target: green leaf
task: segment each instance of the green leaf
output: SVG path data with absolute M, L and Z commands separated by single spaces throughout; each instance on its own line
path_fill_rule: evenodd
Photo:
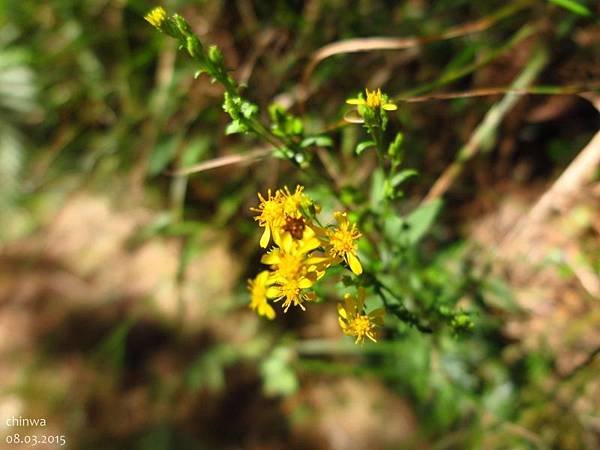
M 241 105 L 241 112 L 243 116 L 247 119 L 251 119 L 250 118 L 258 113 L 258 106 L 252 103 L 245 101 L 243 101 Z
M 222 389 L 225 384 L 225 375 L 224 370 L 239 358 L 236 348 L 228 344 L 221 344 L 213 347 L 209 350 L 201 353 L 195 361 L 190 366 L 185 374 L 185 383 L 189 389 L 193 392 L 203 388 L 212 391 L 217 391 Z
M 273 151 L 273 156 L 280 159 L 289 159 L 294 158 L 294 151 L 289 148 L 284 146 L 277 149 Z
M 370 193 L 370 199 L 371 207 L 374 211 L 378 211 L 384 203 L 386 192 L 386 179 L 382 169 L 378 169 L 373 172 L 372 181 Z
M 440 199 L 436 199 L 421 206 L 410 214 L 406 219 L 406 224 L 408 225 L 406 233 L 409 244 L 414 245 L 418 243 L 426 234 L 433 224 L 442 206 L 442 202 Z
M 125 319 L 112 330 L 100 343 L 93 351 L 92 354 L 99 364 L 107 365 L 115 369 L 120 369 L 122 366 L 124 361 L 126 340 L 129 333 L 136 321 L 132 318 Z
M 366 149 L 371 147 L 375 147 L 376 145 L 374 141 L 363 141 L 358 144 L 355 151 L 357 155 L 359 155 L 363 153 Z
M 291 395 L 298 389 L 299 385 L 296 375 L 290 366 L 290 362 L 292 354 L 290 349 L 283 347 L 276 347 L 273 351 L 261 364 L 260 370 L 263 380 L 263 387 L 266 395 L 272 396 L 277 395 Z
M 209 150 L 210 144 L 210 140 L 204 136 L 200 136 L 200 137 L 193 139 L 186 148 L 182 156 L 181 163 L 182 167 L 188 167 L 198 162 L 203 155 Z
M 588 17 L 592 15 L 591 11 L 585 6 L 574 0 L 548 0 L 548 1 L 573 13 L 581 16 Z
M 329 147 L 333 147 L 333 142 L 331 138 L 327 136 L 309 136 L 301 141 L 300 147 L 305 148 L 310 146 Z
M 227 126 L 225 130 L 226 135 L 229 135 L 239 133 L 243 133 L 247 131 L 247 128 L 241 123 L 237 120 L 235 120 L 230 123 Z
M 275 103 L 269 106 L 268 110 L 270 119 L 272 123 L 271 128 L 275 135 L 281 137 L 293 137 L 302 136 L 304 132 L 304 126 L 302 120 L 286 111 L 284 107 Z
M 397 133 L 395 138 L 393 142 L 391 142 L 388 148 L 388 154 L 393 158 L 397 156 L 401 157 L 402 156 L 402 152 L 403 134 L 399 132 L 400 133 Z
M 394 188 L 398 187 L 401 184 L 408 179 L 412 177 L 414 177 L 418 175 L 417 171 L 413 169 L 405 169 L 393 176 L 390 181 L 390 185 Z
M 7 205 L 13 201 L 19 185 L 19 175 L 23 166 L 24 154 L 24 148 L 21 135 L 18 130 L 8 123 L 0 120 L 0 180 L 3 180 L 0 184 L 0 205 L 6 212 Z
M 149 176 L 155 176 L 162 172 L 165 168 L 174 158 L 176 154 L 177 148 L 181 140 L 181 135 L 174 135 L 161 142 L 158 143 L 151 154 L 149 163 L 148 172 Z
M 209 58 L 212 62 L 218 66 L 222 66 L 224 58 L 223 54 L 220 49 L 216 46 L 212 44 L 209 48 L 208 54 Z

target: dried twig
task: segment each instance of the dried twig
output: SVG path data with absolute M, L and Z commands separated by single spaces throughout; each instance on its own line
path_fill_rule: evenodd
M 187 175 L 197 173 L 208 170 L 235 164 L 247 164 L 253 162 L 258 159 L 262 159 L 272 153 L 273 149 L 269 148 L 260 148 L 251 150 L 242 154 L 229 155 L 208 160 L 193 166 L 187 167 L 173 172 L 173 175 Z
M 489 28 L 504 18 L 513 14 L 531 4 L 532 0 L 523 0 L 507 6 L 494 14 L 475 21 L 455 26 L 440 34 L 424 37 L 391 38 L 381 37 L 358 38 L 339 41 L 326 45 L 315 52 L 312 56 L 304 71 L 301 83 L 305 92 L 308 80 L 320 62 L 334 55 L 377 50 L 401 50 L 424 45 L 441 40 L 445 40 L 480 32 Z
M 559 86 L 533 86 L 520 88 L 501 86 L 479 88 L 466 91 L 454 92 L 433 93 L 428 95 L 405 97 L 399 98 L 396 100 L 407 103 L 417 103 L 435 100 L 446 100 L 492 96 L 505 94 L 526 95 L 554 95 L 562 96 L 579 95 L 585 98 L 585 93 L 600 89 L 600 82 L 585 84 L 578 84 Z
M 529 241 L 554 212 L 564 211 L 578 192 L 591 180 L 600 164 L 600 132 L 598 132 L 558 179 L 541 197 L 529 212 L 505 237 L 501 246 L 505 252 L 517 247 L 522 243 Z

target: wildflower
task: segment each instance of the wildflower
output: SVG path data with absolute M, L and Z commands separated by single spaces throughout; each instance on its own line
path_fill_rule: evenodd
M 156 28 L 160 30 L 163 24 L 167 18 L 167 13 L 163 7 L 158 6 L 154 8 L 145 15 L 144 19 Z
M 306 257 L 308 253 L 316 248 L 320 245 L 320 241 L 315 237 L 314 232 L 308 231 L 301 240 L 296 240 L 289 234 L 285 234 L 281 241 L 281 246 L 272 250 L 261 258 L 261 262 L 272 266 L 278 275 L 287 278 L 300 274 L 302 267 L 311 263 L 311 259 Z
M 355 242 L 361 235 L 357 229 L 355 224 L 350 224 L 347 217 L 346 213 L 336 212 L 335 217 L 338 223 L 338 227 L 331 230 L 327 230 L 327 235 L 329 239 L 329 253 L 335 258 L 341 258 L 346 262 L 354 274 L 359 275 L 362 273 L 362 267 L 357 256 L 356 244 Z
M 352 105 L 363 106 L 374 110 L 380 108 L 387 111 L 392 111 L 397 109 L 397 106 L 395 104 L 388 101 L 388 97 L 382 93 L 380 89 L 370 91 L 365 88 L 366 98 L 361 94 L 356 98 L 349 99 L 345 102 Z
M 383 325 L 383 318 L 384 312 L 383 308 L 376 309 L 367 314 L 364 313 L 365 290 L 361 287 L 356 298 L 349 294 L 345 294 L 343 303 L 338 304 L 338 320 L 344 334 L 351 336 L 356 338 L 355 343 L 363 343 L 365 338 L 369 338 L 372 342 L 377 342 L 376 335 L 376 327 Z
M 282 202 L 285 214 L 289 217 L 297 218 L 302 216 L 302 208 L 311 203 L 307 197 L 303 192 L 303 187 L 298 185 L 292 194 L 286 185 L 283 190 L 278 190 L 282 198 Z
M 275 312 L 271 305 L 268 303 L 267 292 L 270 282 L 269 278 L 270 274 L 269 271 L 262 271 L 252 280 L 248 280 L 248 288 L 251 294 L 251 299 L 249 307 L 260 315 L 266 317 L 271 320 L 275 318 Z
M 260 240 L 260 245 L 262 248 L 266 248 L 272 236 L 277 243 L 278 231 L 285 223 L 285 214 L 284 205 L 281 198 L 280 191 L 276 192 L 275 196 L 273 196 L 270 189 L 267 192 L 267 196 L 266 200 L 259 192 L 258 197 L 260 202 L 257 208 L 250 208 L 250 210 L 259 213 L 254 219 L 259 222 L 259 226 L 264 227 L 265 229 Z
M 261 262 L 271 266 L 274 271 L 273 279 L 282 278 L 289 278 L 304 275 L 308 272 L 316 272 L 320 274 L 319 270 L 323 264 L 329 259 L 312 251 L 322 244 L 312 229 L 307 227 L 301 240 L 294 239 L 291 234 L 285 234 L 281 240 L 281 247 L 273 249 L 262 257 Z
M 305 309 L 305 303 L 315 299 L 315 294 L 311 289 L 318 280 L 322 278 L 331 264 L 345 261 L 355 274 L 361 274 L 362 268 L 356 254 L 355 240 L 361 236 L 354 224 L 350 224 L 344 213 L 336 213 L 338 227 L 329 229 L 321 227 L 315 217 L 320 208 L 305 194 L 303 186 L 297 186 L 293 192 L 286 187 L 274 191 L 268 190 L 265 198 L 258 192 L 259 206 L 250 209 L 256 213 L 254 218 L 264 230 L 260 242 L 261 247 L 267 247 L 271 241 L 276 245 L 260 258 L 262 263 L 269 266 L 269 270 L 262 273 L 249 283 L 249 287 L 252 294 L 251 308 L 270 318 L 275 315 L 268 301 L 281 302 L 285 313 L 293 305 Z
M 261 258 L 261 262 L 271 265 L 273 285 L 267 291 L 267 297 L 274 298 L 276 302 L 282 300 L 285 313 L 292 304 L 304 309 L 303 302 L 312 300 L 314 297 L 306 292 L 324 273 L 323 265 L 328 258 L 309 254 L 321 244 L 312 229 L 307 228 L 302 239 L 296 241 L 290 233 L 285 233 L 281 240 L 281 246 L 272 250 Z
M 286 187 L 279 189 L 274 194 L 268 189 L 266 200 L 259 192 L 258 197 L 260 201 L 258 208 L 249 208 L 253 211 L 259 213 L 255 218 L 259 223 L 259 226 L 266 228 L 260 240 L 260 246 L 266 248 L 271 239 L 279 246 L 281 235 L 287 231 L 296 239 L 301 239 L 306 227 L 306 223 L 302 214 L 303 209 L 311 205 L 311 203 L 307 196 L 303 193 L 303 187 L 298 185 L 293 193 Z
M 273 298 L 275 302 L 283 300 L 282 306 L 286 313 L 291 305 L 298 306 L 303 310 L 305 310 L 303 303 L 315 300 L 315 294 L 306 290 L 312 286 L 314 282 L 307 278 L 292 278 L 290 279 L 279 279 L 276 285 L 271 286 L 267 291 L 267 298 Z

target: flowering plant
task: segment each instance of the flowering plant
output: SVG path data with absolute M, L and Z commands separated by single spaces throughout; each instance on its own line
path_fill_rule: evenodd
M 397 200 L 402 197 L 403 184 L 418 173 L 404 166 L 403 134 L 398 133 L 390 140 L 387 134 L 389 114 L 399 108 L 380 88 L 373 90 L 368 89 L 346 102 L 356 108 L 346 112 L 347 122 L 364 124 L 368 137 L 356 146 L 357 159 L 368 149 L 375 149 L 379 165 L 372 173 L 370 199 L 355 189 L 341 189 L 331 173 L 325 186 L 331 201 L 336 204 L 331 212 L 336 223 L 324 224 L 320 221 L 321 206 L 299 185 L 292 191 L 288 186 L 258 194 L 258 206 L 250 208 L 262 232 L 259 242 L 261 248 L 268 249 L 260 261 L 269 268 L 262 270 L 247 283 L 250 296 L 249 308 L 271 320 L 277 315 L 273 304 L 280 303 L 285 313 L 293 306 L 305 311 L 307 304 L 319 300 L 315 287 L 327 273 L 339 273 L 339 266 L 348 270 L 342 278 L 344 286 L 356 292 L 337 293 L 339 322 L 342 332 L 361 344 L 366 339 L 376 342 L 387 326 L 392 331 L 403 323 L 427 334 L 447 324 L 456 332 L 473 327 L 469 313 L 453 308 L 462 292 L 453 293 L 447 298 L 436 294 L 421 302 L 422 293 L 444 290 L 420 273 L 412 256 L 419 242 L 432 224 L 441 206 L 440 202 L 430 202 L 406 215 L 401 214 Z M 240 87 L 229 74 L 222 52 L 215 46 L 206 47 L 192 31 L 186 20 L 178 14 L 169 15 L 162 7 L 156 7 L 145 16 L 146 20 L 160 31 L 178 40 L 180 45 L 199 66 L 196 76 L 206 74 L 224 87 L 223 110 L 232 118 L 225 133 L 239 133 L 252 135 L 272 146 L 274 156 L 288 160 L 301 170 L 317 179 L 316 166 L 313 161 L 316 150 L 333 147 L 334 139 L 324 133 L 308 134 L 301 118 L 293 115 L 280 105 L 274 104 L 268 108 L 270 123 L 262 122 L 259 106 L 243 97 Z

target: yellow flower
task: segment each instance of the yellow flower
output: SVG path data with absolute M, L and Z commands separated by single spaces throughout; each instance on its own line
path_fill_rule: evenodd
M 261 258 L 261 262 L 271 266 L 274 271 L 274 280 L 279 277 L 288 278 L 304 275 L 308 272 L 316 272 L 318 268 L 328 261 L 329 259 L 312 251 L 316 249 L 321 245 L 321 241 L 317 237 L 313 229 L 308 226 L 304 231 L 302 239 L 295 239 L 288 233 L 284 234 L 281 240 L 279 248 L 275 248 L 266 254 Z
M 301 239 L 304 230 L 306 225 L 302 213 L 302 208 L 310 205 L 310 201 L 307 196 L 303 193 L 303 187 L 298 185 L 293 193 L 286 187 L 283 189 L 278 189 L 274 195 L 268 190 L 266 199 L 258 192 L 258 197 L 260 202 L 257 208 L 250 208 L 250 210 L 259 213 L 255 218 L 259 223 L 259 226 L 266 228 L 260 240 L 260 246 L 266 248 L 272 237 L 274 242 L 278 245 L 280 244 L 281 233 L 289 231 L 295 239 Z
M 267 291 L 267 298 L 273 298 L 275 302 L 283 300 L 282 306 L 285 313 L 292 304 L 299 307 L 303 310 L 305 310 L 303 303 L 315 300 L 315 294 L 311 292 L 307 292 L 306 289 L 312 286 L 314 282 L 306 278 L 294 278 L 290 279 L 279 279 L 276 285 L 271 286 Z
M 356 275 L 362 273 L 362 268 L 356 253 L 356 241 L 361 235 L 354 224 L 350 224 L 345 213 L 336 213 L 337 228 L 324 228 L 313 221 L 318 208 L 304 192 L 303 186 L 297 186 L 293 192 L 286 187 L 276 190 L 274 194 L 269 188 L 265 198 L 258 192 L 259 206 L 250 210 L 257 213 L 254 218 L 264 230 L 260 242 L 261 247 L 267 247 L 272 239 L 275 245 L 260 259 L 263 264 L 270 266 L 268 271 L 262 272 L 248 284 L 252 295 L 250 307 L 261 314 L 273 319 L 274 313 L 268 301 L 281 302 L 285 313 L 293 305 L 305 309 L 304 303 L 316 299 L 312 288 L 332 264 L 338 264 L 343 260 Z
M 327 230 L 327 234 L 330 246 L 329 251 L 332 256 L 336 258 L 342 258 L 348 265 L 354 274 L 359 275 L 362 273 L 362 267 L 357 256 L 356 245 L 355 241 L 361 236 L 360 232 L 356 229 L 356 225 L 349 223 L 346 213 L 336 212 L 335 217 L 338 223 L 338 227 L 331 230 Z
M 308 205 L 310 202 L 307 196 L 303 192 L 304 187 L 297 185 L 293 194 L 290 191 L 286 185 L 282 191 L 281 189 L 277 191 L 281 196 L 282 201 L 285 214 L 289 217 L 293 218 L 297 218 L 302 216 L 301 208 Z
M 365 338 L 369 338 L 372 342 L 377 342 L 376 335 L 376 326 L 383 326 L 383 320 L 384 312 L 383 308 L 376 309 L 367 314 L 364 311 L 365 291 L 363 288 L 359 288 L 357 299 L 349 294 L 345 294 L 343 303 L 338 303 L 338 320 L 344 334 L 351 336 L 356 338 L 355 343 L 363 343 Z
M 314 295 L 306 292 L 324 273 L 323 265 L 327 262 L 327 258 L 308 254 L 321 245 L 320 241 L 315 235 L 311 228 L 307 228 L 302 239 L 298 240 L 294 239 L 290 233 L 285 233 L 281 239 L 281 246 L 262 256 L 261 262 L 271 266 L 272 271 L 271 278 L 274 284 L 267 291 L 267 297 L 272 298 L 277 302 L 283 300 L 283 307 L 285 313 L 292 304 L 299 306 L 304 310 L 303 302 L 313 300 Z
M 397 109 L 396 105 L 392 103 L 387 101 L 387 97 L 382 93 L 380 89 L 370 91 L 367 89 L 365 89 L 366 99 L 361 95 L 356 98 L 349 99 L 345 102 L 352 105 L 362 106 L 362 105 L 372 109 L 377 109 L 381 108 L 387 111 L 392 111 Z
M 248 280 L 248 288 L 251 294 L 251 299 L 249 307 L 254 311 L 256 311 L 259 315 L 264 316 L 271 320 L 275 318 L 275 312 L 271 305 L 269 305 L 266 294 L 270 283 L 269 276 L 270 275 L 269 271 L 263 271 L 254 278 L 254 280 Z
M 167 14 L 164 8 L 159 6 L 154 8 L 145 15 L 144 19 L 156 28 L 160 30 L 164 22 L 167 18 Z
M 285 214 L 284 205 L 279 191 L 273 196 L 270 189 L 267 192 L 267 196 L 266 200 L 260 193 L 257 194 L 260 202 L 257 208 L 250 208 L 250 210 L 259 213 L 254 219 L 259 222 L 259 226 L 264 227 L 265 229 L 260 240 L 260 246 L 266 248 L 272 236 L 277 243 L 279 230 L 285 223 Z

